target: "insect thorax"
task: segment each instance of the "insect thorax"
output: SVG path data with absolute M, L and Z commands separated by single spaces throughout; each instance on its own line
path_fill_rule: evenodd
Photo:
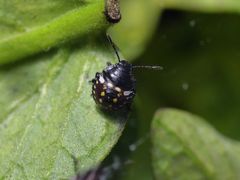
M 103 107 L 109 109 L 118 110 L 118 109 L 131 104 L 133 99 L 135 95 L 135 80 L 132 74 L 132 67 L 130 64 L 120 61 L 121 62 L 114 65 L 110 65 L 106 67 L 102 73 L 97 73 L 95 78 L 95 82 L 94 82 L 92 91 L 93 97 L 96 103 L 101 105 Z

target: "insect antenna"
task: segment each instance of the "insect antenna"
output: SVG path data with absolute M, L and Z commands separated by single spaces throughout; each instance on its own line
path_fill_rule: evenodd
M 118 60 L 120 63 L 121 60 L 119 55 L 118 50 L 119 49 L 112 40 L 110 36 L 111 35 L 106 34 L 107 38 L 114 50 L 116 55 L 117 55 Z
M 161 70 L 165 69 L 161 66 L 156 66 L 142 65 L 135 65 L 131 66 L 135 69 L 140 68 L 150 69 L 157 70 Z

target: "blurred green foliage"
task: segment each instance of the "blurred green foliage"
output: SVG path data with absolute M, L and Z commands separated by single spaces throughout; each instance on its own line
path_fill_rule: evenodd
M 166 69 L 160 73 L 142 71 L 138 73 L 138 84 L 140 97 L 145 101 L 145 97 L 150 98 L 155 106 L 155 107 L 168 106 L 184 109 L 202 116 L 209 120 L 215 127 L 228 136 L 236 139 L 240 139 L 240 132 L 238 128 L 240 113 L 240 95 L 239 97 L 240 87 L 239 81 L 240 73 L 240 65 L 238 48 L 240 44 L 238 37 L 238 31 L 240 27 L 239 20 L 239 16 L 222 14 L 212 15 L 206 14 L 188 13 L 168 11 L 163 16 L 159 28 L 148 47 L 143 56 L 136 60 L 135 64 L 160 64 Z M 144 87 L 148 87 L 147 91 Z
M 176 179 L 180 180 L 215 179 L 220 180 L 231 179 L 240 179 L 240 173 L 239 171 L 240 167 L 240 143 L 224 137 L 201 118 L 190 113 L 170 108 L 158 111 L 153 120 L 151 128 L 152 156 L 152 162 L 154 174 L 157 179 Z
M 237 140 L 240 140 L 240 133 L 239 129 L 240 123 L 240 85 L 239 81 L 240 77 L 240 54 L 238 49 L 240 45 L 238 34 L 240 27 L 239 21 L 240 17 L 238 14 L 225 14 L 221 12 L 235 12 L 239 9 L 239 5 L 237 1 L 226 1 L 220 5 L 205 1 L 191 1 L 191 3 L 180 3 L 180 1 L 172 1 L 168 5 L 165 3 L 167 7 L 172 8 L 189 10 L 191 11 L 167 10 L 163 11 L 155 31 L 148 31 L 151 35 L 150 40 L 145 42 L 146 50 L 139 49 L 138 55 L 131 59 L 135 64 L 161 65 L 165 68 L 161 72 L 142 70 L 136 71 L 138 99 L 136 103 L 138 117 L 135 130 L 138 135 L 135 140 L 128 141 L 129 145 L 134 144 L 149 134 L 151 121 L 154 113 L 158 108 L 173 107 L 186 110 L 204 117 L 211 124 L 224 135 Z M 152 173 L 150 153 L 151 145 L 148 138 L 128 157 L 134 162 L 124 167 L 119 179 L 153 179 Z M 123 41 L 121 36 L 115 36 L 117 42 Z M 127 47 L 122 48 L 120 42 L 120 49 L 123 48 L 123 54 L 129 52 L 124 50 Z M 125 131 L 132 131 L 130 124 Z M 121 151 L 122 147 L 120 144 L 116 152 Z M 130 45 L 134 40 L 128 37 Z M 126 12 L 123 16 L 131 19 Z M 201 12 L 215 12 L 210 14 Z M 128 30 L 132 33 L 133 28 Z M 152 21 L 149 21 L 151 28 Z M 149 26 L 143 23 L 143 26 Z M 121 141 L 127 142 L 127 139 Z M 127 146 L 126 142 L 123 148 Z M 126 5 L 128 1 L 124 1 Z

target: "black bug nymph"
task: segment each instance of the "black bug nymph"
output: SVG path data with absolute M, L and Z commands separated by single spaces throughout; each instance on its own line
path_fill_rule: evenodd
M 121 60 L 116 47 L 109 36 L 107 35 L 108 39 L 112 46 L 118 58 L 118 63 L 114 64 L 107 63 L 107 67 L 100 73 L 97 72 L 94 79 L 92 81 L 93 85 L 92 86 L 92 96 L 96 103 L 101 107 L 108 110 L 117 110 L 121 109 L 125 107 L 129 108 L 131 104 L 136 93 L 136 86 L 135 88 L 136 81 L 133 75 L 133 68 L 139 68 L 144 67 L 142 68 L 160 69 L 160 66 L 135 66 L 131 64 L 124 60 Z

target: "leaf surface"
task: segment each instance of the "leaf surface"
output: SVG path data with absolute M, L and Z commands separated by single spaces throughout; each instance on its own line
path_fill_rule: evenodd
M 172 109 L 165 109 L 157 112 L 152 124 L 152 141 L 153 145 L 152 154 L 154 172 L 157 179 L 224 179 L 239 179 L 240 175 L 239 171 L 240 167 L 240 158 L 239 154 L 240 150 L 240 146 L 239 142 L 228 139 L 220 134 L 202 119 L 189 113 Z
M 154 0 L 147 0 L 149 1 L 141 0 L 133 0 L 129 1 L 125 0 L 126 1 L 121 1 L 121 8 L 122 20 L 112 28 L 111 27 L 110 32 L 114 40 L 126 58 L 131 61 L 140 56 L 144 51 L 154 32 L 158 23 L 159 17 L 161 13 L 161 9 Z
M 60 45 L 78 37 L 83 37 L 92 32 L 92 33 L 106 29 L 108 23 L 106 21 L 103 13 L 104 5 L 103 1 L 96 0 L 93 2 L 85 3 L 81 3 L 78 5 L 67 11 L 66 9 L 70 8 L 68 2 L 65 8 L 63 8 L 66 3 L 65 1 L 59 1 L 59 6 L 56 1 L 45 2 L 45 6 L 43 5 L 42 15 L 36 15 L 37 17 L 35 21 L 35 14 L 34 10 L 40 7 L 35 5 L 35 1 L 25 2 L 20 2 L 10 1 L 9 4 L 4 1 L 2 2 L 3 6 L 2 7 L 6 6 L 6 9 L 11 9 L 9 5 L 13 4 L 11 12 L 17 11 L 13 14 L 7 14 L 4 9 L 0 9 L 0 14 L 2 14 L 2 21 L 11 21 L 11 19 L 7 20 L 8 16 L 14 17 L 11 27 L 9 24 L 5 23 L 2 28 L 3 34 L 0 38 L 0 64 L 6 63 L 19 60 L 29 56 L 43 51 L 47 51 L 52 48 Z M 52 9 L 60 7 L 64 9 L 63 14 L 53 11 Z M 51 13 L 44 14 L 48 9 Z M 16 13 L 16 12 L 21 13 L 20 18 Z M 21 27 L 17 27 L 19 22 L 21 22 Z M 29 10 L 30 15 L 25 15 Z M 41 22 L 45 19 L 45 23 Z M 30 23 L 30 21 L 34 22 L 36 23 Z
M 28 69 L 33 70 L 36 64 L 25 66 L 25 65 L 14 68 L 14 71 L 9 74 L 2 75 L 1 88 L 1 93 L 6 99 L 0 100 L 9 108 L 5 108 L 5 116 L 1 117 L 0 136 L 1 141 L 0 154 L 0 177 L 9 177 L 14 178 L 19 176 L 25 179 L 52 178 L 65 178 L 75 174 L 77 169 L 82 171 L 95 166 L 106 156 L 119 137 L 124 126 L 124 122 L 125 116 L 116 116 L 105 115 L 99 112 L 91 96 L 91 86 L 89 82 L 91 76 L 93 78 L 96 71 L 102 69 L 106 62 L 113 58 L 112 54 L 108 53 L 106 49 L 99 50 L 99 46 L 90 46 L 78 49 L 64 48 L 56 51 L 53 56 L 46 60 L 44 65 L 42 59 L 38 61 L 42 67 L 37 66 L 41 72 L 37 72 L 34 77 L 37 82 L 33 82 L 33 85 L 28 87 L 24 81 L 33 81 L 31 74 L 26 74 Z M 11 98 L 12 93 L 15 97 L 11 103 L 6 101 Z M 21 84 L 23 89 L 28 90 L 29 94 L 21 92 Z M 78 163 L 75 163 L 75 158 Z
M 224 0 L 218 1 L 220 0 L 191 0 L 193 1 L 185 0 L 157 0 L 157 1 L 161 7 L 165 8 L 178 9 L 189 10 L 193 10 L 205 12 L 235 12 L 239 13 L 240 7 L 240 2 L 237 0 Z
M 96 106 L 91 96 L 91 79 L 106 66 L 106 62 L 116 62 L 116 58 L 106 41 L 103 33 L 108 25 L 103 15 L 103 9 L 104 1 L 53 1 L 15 1 L 0 1 L 0 21 L 6 23 L 1 23 L 0 35 L 0 63 L 22 60 L 17 63 L 7 64 L 0 67 L 0 143 L 0 179 L 67 179 L 79 173 L 83 173 L 90 168 L 96 167 L 107 155 L 120 136 L 126 120 L 126 115 L 111 113 L 103 113 Z M 80 39 L 74 43 L 67 43 L 76 37 Z M 17 26 L 20 20 L 22 25 Z

